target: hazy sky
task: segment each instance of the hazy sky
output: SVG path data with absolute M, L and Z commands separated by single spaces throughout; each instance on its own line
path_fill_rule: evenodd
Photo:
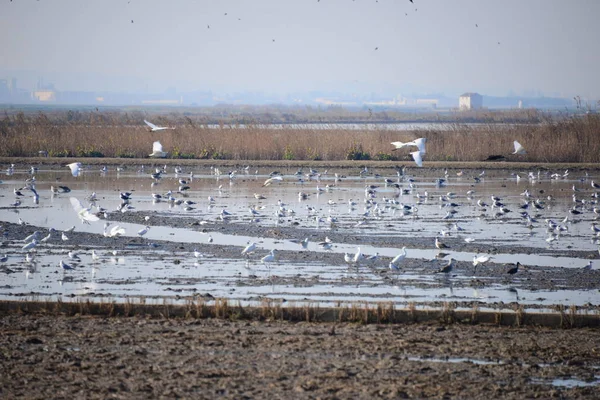
M 198 90 L 283 92 L 317 90 L 369 93 L 380 91 L 458 94 L 467 90 L 490 95 L 524 94 L 538 89 L 548 96 L 575 96 L 600 99 L 600 0 L 414 0 L 413 4 L 408 0 L 124 0 L 0 0 L 0 79 L 19 70 L 54 82 L 59 90 L 139 90 L 162 91 L 172 86 L 181 91 Z

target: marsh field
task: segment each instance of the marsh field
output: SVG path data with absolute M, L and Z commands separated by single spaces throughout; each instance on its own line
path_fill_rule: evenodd
M 151 151 L 153 141 L 160 140 L 169 158 L 182 159 L 333 161 L 346 160 L 411 161 L 407 151 L 392 151 L 391 142 L 412 140 L 419 137 L 427 138 L 427 155 L 424 161 L 483 161 L 492 156 L 503 156 L 512 161 L 595 163 L 600 162 L 600 145 L 597 139 L 600 131 L 600 114 L 554 115 L 529 110 L 497 112 L 455 113 L 453 118 L 432 114 L 422 121 L 416 114 L 406 122 L 401 116 L 376 113 L 368 117 L 361 112 L 342 114 L 335 110 L 302 115 L 268 112 L 255 116 L 238 110 L 207 115 L 182 112 L 156 115 L 137 111 L 96 111 L 46 110 L 6 113 L 0 120 L 1 156 L 16 157 L 37 156 L 41 150 L 52 157 L 95 157 L 146 158 Z M 511 157 L 515 139 L 527 149 L 527 157 Z M 155 124 L 176 129 L 150 132 L 143 119 L 151 119 Z
M 88 112 L 83 119 L 43 113 L 6 114 L 2 124 L 0 214 L 3 236 L 0 254 L 8 257 L 0 266 L 2 392 L 7 398 L 88 397 L 141 398 L 145 397 L 244 398 L 290 395 L 299 398 L 593 398 L 600 381 L 598 336 L 600 271 L 596 224 L 596 182 L 600 182 L 596 145 L 600 123 L 596 115 L 573 116 L 556 122 L 451 124 L 441 129 L 396 130 L 385 127 L 320 129 L 308 125 L 270 129 L 244 121 L 243 127 L 171 116 L 152 118 L 153 123 L 177 128 L 153 134 L 140 124 L 146 116 L 126 122 L 125 116 Z M 406 150 L 391 151 L 389 143 L 427 137 L 425 168 L 416 168 Z M 85 204 L 100 220 L 83 224 L 71 198 Z M 147 159 L 154 140 L 160 140 L 170 156 L 166 159 Z M 526 146 L 527 155 L 511 155 L 514 139 Z M 82 162 L 82 175 L 73 177 L 66 163 Z M 38 231 L 39 244 L 28 250 L 24 239 Z M 504 155 L 505 161 L 479 163 L 490 155 Z M 257 245 L 247 256 L 240 253 L 250 242 Z M 405 258 L 389 268 L 405 246 Z M 276 175 L 282 178 L 264 187 L 265 181 Z M 126 207 L 119 193 L 130 193 Z M 447 248 L 435 248 L 436 236 Z M 474 266 L 474 257 L 489 258 Z M 124 232 L 110 235 L 117 224 Z M 33 177 L 37 199 L 29 188 Z M 518 261 L 522 268 L 509 275 Z M 263 258 L 275 249 L 273 260 Z M 159 168 L 160 179 L 150 177 Z M 60 260 L 73 269 L 60 268 Z

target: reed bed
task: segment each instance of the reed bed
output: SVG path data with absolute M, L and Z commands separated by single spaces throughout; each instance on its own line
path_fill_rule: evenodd
M 508 326 L 543 326 L 564 329 L 600 326 L 600 315 L 598 310 L 579 309 L 574 306 L 567 308 L 558 305 L 554 313 L 525 312 L 523 307 L 481 311 L 475 303 L 472 310 L 457 310 L 455 303 L 443 303 L 440 308 L 417 308 L 412 304 L 407 308 L 396 308 L 393 303 L 380 303 L 374 304 L 365 302 L 341 303 L 334 307 L 321 307 L 312 303 L 291 303 L 283 306 L 281 302 L 274 300 L 268 300 L 252 305 L 243 306 L 223 298 L 208 302 L 201 299 L 189 299 L 183 304 L 176 304 L 166 298 L 161 302 L 152 303 L 143 298 L 119 302 L 107 299 L 99 302 L 87 300 L 72 301 L 63 301 L 59 298 L 55 299 L 18 301 L 4 300 L 0 301 L 0 316 L 17 314 L 81 316 L 85 315 L 107 317 L 137 317 L 198 319 L 213 318 L 227 320 L 279 321 L 326 323 L 388 324 L 410 323 L 477 324 L 481 323 Z
M 19 113 L 5 116 L 0 122 L 0 156 L 15 157 L 37 156 L 40 150 L 53 157 L 94 157 L 147 158 L 154 141 L 159 140 L 170 158 L 246 160 L 364 160 L 395 161 L 410 160 L 409 149 L 393 151 L 390 141 L 409 141 L 419 137 L 427 137 L 427 154 L 424 159 L 431 161 L 482 161 L 493 155 L 502 155 L 513 161 L 595 163 L 600 162 L 600 116 L 596 114 L 581 115 L 554 119 L 547 118 L 538 123 L 500 124 L 494 123 L 471 125 L 455 123 L 444 129 L 425 129 L 409 131 L 400 131 L 373 124 L 359 130 L 332 125 L 328 130 L 310 125 L 282 126 L 277 129 L 258 124 L 220 124 L 215 127 L 187 117 L 167 115 L 152 118 L 156 124 L 176 126 L 174 130 L 151 132 L 139 123 L 143 118 L 125 113 L 80 113 L 75 117 L 67 113 L 48 115 L 41 112 L 36 114 Z M 512 156 L 514 139 L 518 141 L 527 149 L 527 155 Z

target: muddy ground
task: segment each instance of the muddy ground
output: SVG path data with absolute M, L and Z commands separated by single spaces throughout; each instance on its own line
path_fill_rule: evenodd
M 315 399 L 430 398 L 511 399 L 534 398 L 597 398 L 600 369 L 600 331 L 589 329 L 560 330 L 544 328 L 517 328 L 480 325 L 443 325 L 439 324 L 369 325 L 324 323 L 257 322 L 216 320 L 79 317 L 28 315 L 5 315 L 0 318 L 0 397 L 37 399 L 58 398 L 109 398 L 132 399 L 161 398 L 311 398 Z M 564 387 L 573 379 L 583 387 Z

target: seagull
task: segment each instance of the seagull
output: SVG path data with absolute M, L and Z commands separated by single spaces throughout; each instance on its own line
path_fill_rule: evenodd
M 163 130 L 176 129 L 173 127 L 165 127 L 157 126 L 146 120 L 143 121 L 150 127 L 152 132 L 154 132 Z
M 438 240 L 440 239 L 436 237 L 435 240 L 435 247 L 438 249 L 447 249 L 451 248 L 449 246 L 445 244 Z
M 69 251 L 68 254 L 69 259 L 75 261 L 81 261 L 81 260 L 77 254 L 73 251 Z
M 81 165 L 83 165 L 79 162 L 77 162 L 73 163 L 67 164 L 67 167 L 69 167 L 73 176 L 74 177 L 78 177 L 81 169 Z
M 146 227 L 142 229 L 137 232 L 137 235 L 140 237 L 144 236 L 149 230 L 150 228 L 150 226 L 146 226 Z
M 434 273 L 442 273 L 449 274 L 453 269 L 455 265 L 456 261 L 455 259 L 451 258 L 446 265 L 442 267 L 437 271 Z
M 8 261 L 8 255 L 5 254 L 4 256 L 0 257 L 0 262 L 3 263 Z
M 153 151 L 149 156 L 149 157 L 160 158 L 165 158 L 167 154 L 167 152 L 165 152 L 164 153 L 162 144 L 158 141 L 157 141 L 153 143 Z
M 512 154 L 517 154 L 522 155 L 526 154 L 526 150 L 525 149 L 519 142 L 515 140 L 514 142 L 514 146 L 515 150 Z
M 71 266 L 67 264 L 62 260 L 59 262 L 59 266 L 64 270 L 72 270 L 75 269 Z
M 65 232 L 62 232 L 62 233 L 61 237 L 62 241 L 68 241 L 69 239 L 67 235 L 66 236 Z

